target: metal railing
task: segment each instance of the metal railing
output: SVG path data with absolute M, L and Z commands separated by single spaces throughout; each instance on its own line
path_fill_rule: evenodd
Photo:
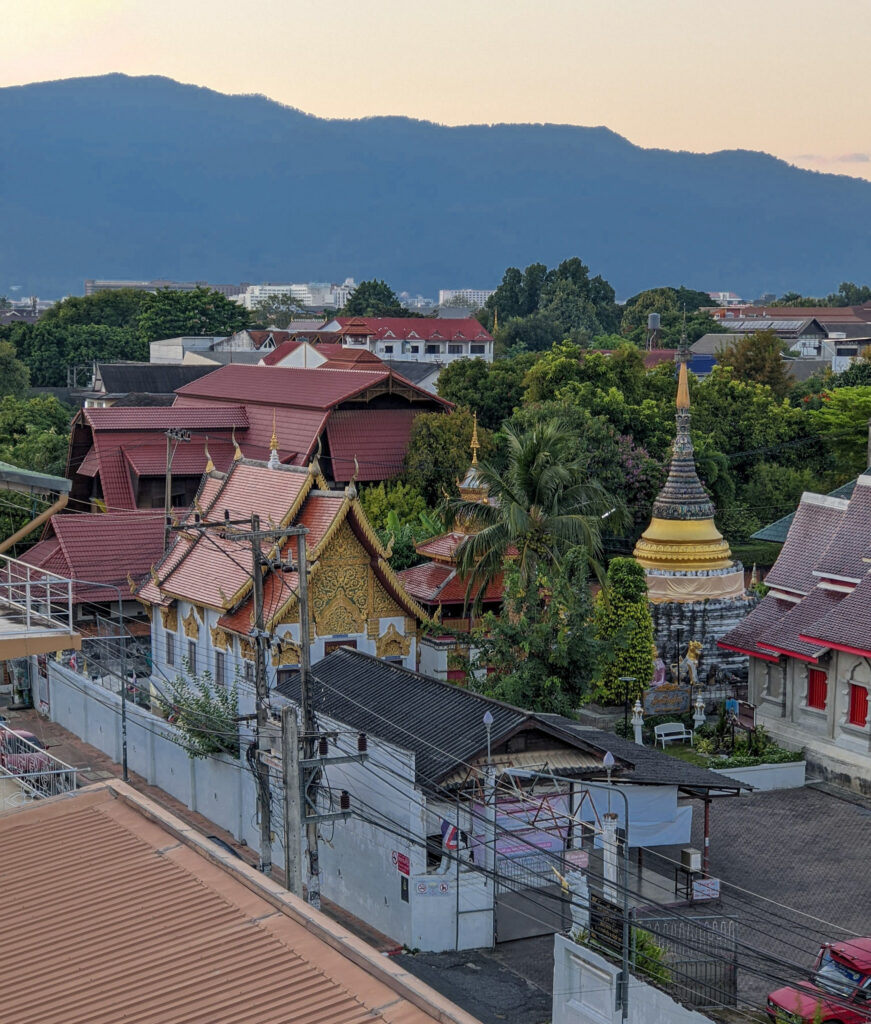
M 40 630 L 73 632 L 73 581 L 5 555 L 0 555 L 0 616 L 4 621 L 4 635 L 9 636 Z
M 67 764 L 6 725 L 0 722 L 0 778 L 12 778 L 28 796 L 35 799 L 50 797 L 75 790 L 77 786 L 77 769 Z

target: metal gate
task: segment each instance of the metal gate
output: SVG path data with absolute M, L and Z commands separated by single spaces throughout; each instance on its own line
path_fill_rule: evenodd
M 663 986 L 681 1003 L 695 1008 L 737 1006 L 737 920 L 723 915 L 700 915 L 688 914 L 682 908 L 680 917 L 654 917 L 655 912 L 635 912 L 634 919 L 635 926 L 649 931 L 654 941 L 666 950 L 666 965 L 670 976 Z
M 568 927 L 570 919 L 567 901 L 563 898 L 560 884 L 552 868 L 564 873 L 563 854 L 542 851 L 509 857 L 498 854 L 495 859 L 496 878 L 495 883 L 495 913 L 494 918 L 495 942 L 504 942 L 562 931 Z

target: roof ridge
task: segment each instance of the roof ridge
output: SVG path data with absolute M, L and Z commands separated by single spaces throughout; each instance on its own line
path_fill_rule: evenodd
M 814 492 L 806 491 L 802 493 L 799 504 L 810 504 L 842 510 L 846 509 L 849 505 L 849 499 L 838 498 L 830 495 L 825 495 Z M 871 477 L 868 481 L 871 482 Z

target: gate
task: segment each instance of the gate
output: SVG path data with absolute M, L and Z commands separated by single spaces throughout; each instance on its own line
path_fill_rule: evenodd
M 723 915 L 688 915 L 682 908 L 680 917 L 659 917 L 650 912 L 635 912 L 634 921 L 635 926 L 649 931 L 654 941 L 665 949 L 669 980 L 662 985 L 674 998 L 686 1005 L 698 1008 L 730 1006 L 737 1006 L 737 920 Z
M 563 898 L 560 884 L 552 869 L 564 873 L 563 854 L 540 851 L 510 857 L 498 854 L 495 859 L 495 913 L 494 918 L 495 942 L 504 942 L 562 931 L 568 927 L 570 918 L 567 901 Z

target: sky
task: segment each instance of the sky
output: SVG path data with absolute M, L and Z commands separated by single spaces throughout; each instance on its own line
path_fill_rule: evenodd
M 7 0 L 2 4 L 5 41 L 0 86 L 113 72 L 163 75 L 227 93 L 258 93 L 316 115 L 343 118 L 395 113 L 444 123 L 549 122 L 606 126 L 641 146 L 704 152 L 740 148 L 767 151 L 801 167 L 871 179 L 871 109 L 861 41 L 871 37 L 871 0 L 472 0 L 97 0 Z

